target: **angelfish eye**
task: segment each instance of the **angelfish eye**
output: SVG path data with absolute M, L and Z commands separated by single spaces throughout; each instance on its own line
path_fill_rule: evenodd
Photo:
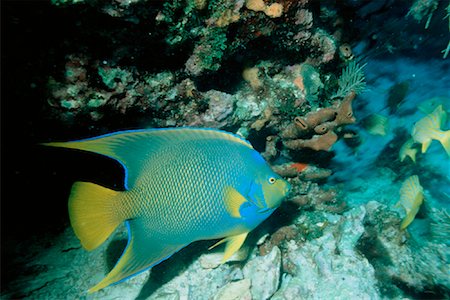
M 269 179 L 269 183 L 272 184 L 273 184 L 277 181 L 276 180 L 274 177 L 270 177 Z

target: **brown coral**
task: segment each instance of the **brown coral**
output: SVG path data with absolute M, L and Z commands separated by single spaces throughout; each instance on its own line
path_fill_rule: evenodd
M 308 131 L 308 125 L 304 122 L 302 118 L 298 117 L 296 117 L 295 119 L 294 117 L 294 122 L 288 125 L 280 134 L 281 137 L 285 139 L 293 139 L 301 136 Z
M 280 138 L 278 136 L 274 135 L 275 136 L 268 136 L 266 139 L 266 146 L 265 150 L 262 154 L 263 157 L 267 160 L 271 160 L 277 156 L 278 152 L 276 145 L 278 142 Z
M 265 255 L 271 252 L 271 251 L 275 246 L 279 247 L 280 246 L 285 242 L 295 239 L 298 235 L 299 233 L 294 224 L 289 226 L 284 226 L 280 228 L 271 235 L 270 239 L 266 239 L 266 240 L 259 248 L 260 255 L 264 256 Z
M 295 177 L 299 175 L 300 173 L 304 172 L 309 168 L 308 164 L 300 163 L 283 163 L 285 164 L 276 165 L 272 166 L 272 170 L 276 173 L 283 177 Z
M 344 125 L 348 124 L 352 124 L 356 122 L 356 120 L 354 117 L 352 107 L 352 102 L 354 99 L 356 95 L 354 91 L 351 91 L 343 100 L 338 108 L 335 123 L 336 121 L 336 126 Z
M 267 6 L 264 10 L 265 14 L 270 17 L 272 18 L 276 18 L 281 16 L 283 12 L 283 5 L 282 5 L 278 3 L 272 3 L 271 5 Z
M 296 196 L 288 200 L 302 207 L 313 207 L 318 210 L 327 211 L 337 213 L 341 213 L 345 210 L 347 206 L 346 202 L 339 199 L 337 191 L 334 189 L 324 189 L 320 188 L 318 184 L 311 184 L 306 194 Z
M 242 75 L 243 79 L 248 83 L 249 83 L 252 88 L 252 89 L 257 90 L 262 87 L 263 84 L 260 78 L 259 77 L 259 70 L 257 67 L 253 67 L 251 68 L 247 68 L 243 70 Z
M 305 116 L 305 118 L 300 118 L 296 121 L 297 123 L 304 122 L 306 127 L 309 129 L 312 129 L 321 124 L 327 121 L 333 120 L 336 116 L 337 113 L 335 108 L 322 108 L 315 112 L 310 113 Z
M 298 150 L 304 148 L 309 148 L 318 151 L 320 150 L 329 151 L 332 146 L 338 139 L 337 135 L 333 131 L 329 131 L 322 135 L 315 135 L 310 139 L 299 139 L 284 141 L 284 145 L 288 148 L 294 150 Z
M 338 127 L 343 125 L 355 123 L 356 121 L 353 115 L 352 102 L 356 95 L 352 90 L 340 103 L 336 102 L 333 106 L 317 110 L 302 117 L 299 116 L 294 118 L 294 122 L 289 125 L 281 132 L 280 136 L 284 139 L 283 143 L 288 149 L 297 150 L 304 148 L 309 148 L 317 151 L 322 150 L 329 151 L 332 146 L 337 140 L 337 136 L 334 130 Z M 310 134 L 314 135 L 308 139 L 303 139 L 299 137 L 307 136 Z
M 299 179 L 309 181 L 320 181 L 325 179 L 332 175 L 332 171 L 329 169 L 321 168 L 314 166 L 309 166 L 309 167 L 299 174 Z
M 354 54 L 353 53 L 350 45 L 345 43 L 346 44 L 342 44 L 339 48 L 339 55 L 341 58 L 342 59 L 346 61 L 352 60 L 354 58 Z

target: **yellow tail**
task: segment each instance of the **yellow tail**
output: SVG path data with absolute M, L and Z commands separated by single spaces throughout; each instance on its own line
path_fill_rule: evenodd
M 450 130 L 446 130 L 448 131 L 443 132 L 439 138 L 438 139 L 440 143 L 441 143 L 445 150 L 448 156 L 450 157 Z
M 91 183 L 85 182 L 74 182 L 69 200 L 69 213 L 71 224 L 77 237 L 79 238 L 83 247 L 88 250 L 93 250 L 102 244 L 111 234 L 124 219 L 120 217 L 120 213 L 116 212 L 118 199 L 113 199 L 122 193 Z
M 413 214 L 407 214 L 403 220 L 402 221 L 400 225 L 400 229 L 403 230 L 407 228 L 413 221 L 415 217 L 415 215 Z

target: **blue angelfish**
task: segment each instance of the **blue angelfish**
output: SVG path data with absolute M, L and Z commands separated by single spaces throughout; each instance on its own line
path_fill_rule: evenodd
M 216 245 L 226 241 L 223 263 L 243 245 L 249 232 L 270 216 L 286 196 L 289 190 L 289 184 L 272 170 L 262 157 L 246 140 L 226 132 L 210 129 L 182 128 L 154 129 L 118 132 L 80 141 L 48 143 L 44 145 L 84 150 L 104 155 L 121 162 L 125 170 L 125 191 L 116 191 L 88 182 L 76 182 L 73 186 L 69 200 L 69 213 L 71 224 L 83 247 L 88 250 L 93 250 L 102 244 L 122 222 L 126 222 L 129 236 L 128 243 L 120 259 L 105 278 L 88 291 L 93 292 L 124 280 L 154 266 L 194 241 L 223 238 Z

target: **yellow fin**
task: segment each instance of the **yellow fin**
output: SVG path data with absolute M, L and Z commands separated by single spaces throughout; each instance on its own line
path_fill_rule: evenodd
M 240 208 L 243 203 L 247 202 L 247 201 L 244 196 L 241 195 L 237 190 L 232 187 L 226 187 L 225 190 L 225 206 L 230 215 L 236 218 L 241 218 L 240 212 Z
M 411 150 L 407 152 L 407 157 L 408 155 L 415 164 L 416 162 L 416 158 L 417 150 L 413 149 L 411 149 Z
M 227 241 L 227 238 L 225 238 L 221 240 L 216 243 L 208 248 L 208 250 L 210 250 L 218 246 Z
M 442 133 L 438 139 L 440 143 L 441 143 L 445 150 L 448 156 L 450 157 L 450 130 L 448 130 L 443 132 Z
M 415 143 L 413 139 L 411 138 L 405 142 L 402 146 L 399 152 L 399 157 L 401 162 L 403 162 L 404 161 L 406 157 L 410 157 L 410 158 L 415 164 L 416 159 L 416 155 L 418 150 L 415 148 L 413 148 Z
M 246 232 L 241 234 L 227 238 L 227 244 L 226 244 L 224 256 L 221 263 L 225 263 L 234 253 L 238 251 L 244 242 L 248 234 L 248 232 Z
M 420 191 L 420 193 L 418 193 L 414 200 L 414 206 L 412 209 L 408 210 L 407 209 L 407 213 L 405 217 L 402 221 L 400 227 L 402 230 L 408 227 L 413 221 L 420 208 L 420 207 L 423 202 L 423 195 Z
M 402 221 L 400 225 L 400 229 L 403 230 L 405 229 L 411 224 L 415 217 L 415 215 L 411 214 L 407 214 L 403 220 Z
M 224 241 L 226 240 L 227 242 L 225 249 L 224 256 L 221 262 L 222 264 L 226 262 L 232 255 L 238 251 L 244 242 L 248 234 L 248 232 L 244 232 L 244 233 L 226 238 Z
M 92 183 L 84 182 L 74 182 L 69 200 L 69 213 L 71 224 L 77 237 L 79 238 L 83 247 L 88 250 L 92 250 L 101 245 L 124 219 L 120 217 L 114 210 L 113 202 L 115 197 L 120 193 Z
M 430 139 L 428 139 L 422 143 L 421 152 L 424 153 L 426 152 L 430 145 L 432 140 Z
M 221 262 L 222 264 L 226 262 L 230 257 L 240 249 L 246 238 L 249 232 L 245 232 L 245 233 L 240 234 L 222 239 L 207 249 L 210 250 L 221 244 L 225 242 L 227 242 L 225 249 L 224 256 Z

